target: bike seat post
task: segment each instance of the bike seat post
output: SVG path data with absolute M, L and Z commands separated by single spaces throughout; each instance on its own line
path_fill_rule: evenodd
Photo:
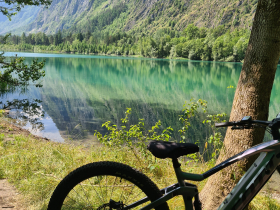
M 182 172 L 180 167 L 181 165 L 178 160 L 177 158 L 172 158 L 173 167 L 177 178 L 178 182 L 180 186 L 185 186 L 184 179 L 181 178 Z
M 184 179 L 182 177 L 182 172 L 180 166 L 182 165 L 179 163 L 177 158 L 172 158 L 172 160 L 173 166 L 175 171 L 179 186 L 182 187 L 186 186 L 185 185 Z M 191 197 L 187 195 L 183 194 L 183 196 L 182 194 L 185 206 L 185 209 L 193 210 L 192 197 Z

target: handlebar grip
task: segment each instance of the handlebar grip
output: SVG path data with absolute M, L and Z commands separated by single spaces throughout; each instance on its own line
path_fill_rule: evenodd
M 215 123 L 215 127 L 226 127 L 235 125 L 235 122 L 226 122 L 222 123 Z

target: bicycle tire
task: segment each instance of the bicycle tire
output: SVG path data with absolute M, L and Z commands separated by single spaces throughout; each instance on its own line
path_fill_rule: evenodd
M 163 196 L 158 188 L 146 175 L 127 165 L 114 162 L 105 161 L 103 162 L 97 162 L 88 164 L 74 170 L 59 183 L 52 195 L 48 206 L 48 210 L 53 210 L 70 209 L 68 206 L 73 204 L 74 209 L 96 209 L 101 210 L 110 209 L 112 205 L 116 205 L 114 209 L 120 210 L 129 203 L 132 203 L 139 199 L 147 196 L 151 202 Z M 154 208 L 157 210 L 168 210 L 169 208 L 166 202 Z M 143 206 L 134 208 L 131 209 L 138 209 L 148 204 L 147 201 Z M 114 190 L 119 187 L 123 189 L 115 191 Z M 107 184 L 104 187 L 100 184 Z M 144 195 L 139 196 L 138 193 Z M 113 195 L 113 192 L 118 193 Z M 121 184 L 118 185 L 119 180 Z M 111 198 L 112 203 L 109 202 Z

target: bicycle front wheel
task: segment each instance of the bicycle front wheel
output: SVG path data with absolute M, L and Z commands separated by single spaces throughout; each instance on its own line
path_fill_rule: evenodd
M 115 209 L 119 210 L 124 209 L 140 209 L 149 203 L 161 197 L 162 194 L 156 185 L 145 175 L 129 166 L 120 163 L 112 162 L 98 162 L 85 165 L 73 171 L 61 181 L 53 193 L 49 203 L 48 210 L 85 209 L 104 210 Z M 148 197 L 147 202 L 138 205 L 131 208 L 127 208 L 132 204 L 146 197 Z M 158 210 L 169 210 L 167 203 L 164 203 L 154 209 Z

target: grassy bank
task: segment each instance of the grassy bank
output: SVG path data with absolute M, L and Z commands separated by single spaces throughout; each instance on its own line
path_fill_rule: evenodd
M 170 160 L 148 159 L 138 154 L 140 161 L 135 156 L 128 148 L 120 148 L 113 149 L 106 146 L 93 147 L 87 146 L 81 146 L 70 143 L 57 143 L 33 136 L 26 131 L 14 126 L 6 121 L 2 117 L 0 120 L 0 174 L 1 178 L 5 178 L 17 188 L 24 198 L 26 209 L 46 209 L 50 197 L 57 184 L 70 172 L 78 167 L 91 162 L 102 161 L 107 160 L 125 163 L 140 170 L 147 175 L 160 187 L 175 183 L 176 181 Z M 250 209 L 279 209 L 280 207 L 277 202 L 268 196 L 258 195 L 250 205 Z M 182 165 L 183 170 L 194 173 L 201 173 L 207 169 L 207 164 L 186 163 Z M 183 209 L 183 202 L 179 196 L 169 202 L 170 209 Z M 205 182 L 197 183 L 200 191 L 203 187 Z

